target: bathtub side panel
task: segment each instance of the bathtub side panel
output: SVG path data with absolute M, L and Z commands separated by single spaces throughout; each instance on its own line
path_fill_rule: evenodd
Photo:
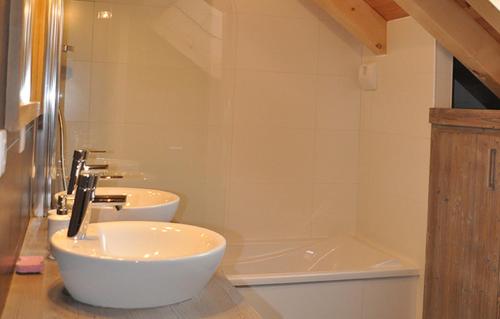
M 363 319 L 416 319 L 416 301 L 418 277 L 407 277 L 405 278 L 393 278 L 369 280 L 365 281 L 363 292 Z
M 238 287 L 238 290 L 253 307 L 265 318 L 272 318 L 301 319 L 305 318 L 326 319 L 415 319 L 416 277 L 398 278 L 363 280 L 355 280 L 314 283 L 253 286 Z

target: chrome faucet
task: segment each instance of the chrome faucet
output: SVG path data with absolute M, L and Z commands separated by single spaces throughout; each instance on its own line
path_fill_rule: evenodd
M 84 149 L 78 149 L 80 150 L 75 150 L 73 154 L 73 158 L 71 168 L 70 176 L 67 189 L 67 195 L 72 195 L 75 189 L 76 184 L 78 183 L 78 179 L 81 173 L 90 171 L 95 170 L 107 170 L 110 166 L 107 164 L 89 164 L 86 162 L 89 153 L 105 153 L 105 151 L 90 150 Z
M 91 217 L 92 207 L 97 205 L 98 206 L 113 207 L 119 211 L 126 203 L 127 197 L 126 195 L 102 195 L 96 196 L 95 194 L 96 186 L 99 178 L 96 174 L 83 173 L 78 178 L 78 183 L 74 202 L 69 226 L 67 236 L 70 237 L 76 237 L 78 239 L 85 239 L 87 230 Z
M 70 176 L 67 189 L 67 194 L 69 195 L 73 194 L 77 181 L 78 178 L 85 162 L 88 154 L 87 150 L 81 149 L 77 150 L 75 150 L 73 154 L 73 158 L 71 168 Z

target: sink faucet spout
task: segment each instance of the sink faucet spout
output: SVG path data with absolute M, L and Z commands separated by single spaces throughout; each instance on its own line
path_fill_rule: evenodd
M 91 219 L 92 205 L 99 206 L 113 207 L 121 209 L 126 203 L 127 197 L 126 195 L 96 195 L 95 193 L 97 182 L 99 178 L 96 174 L 85 174 L 80 175 L 78 178 L 78 184 L 75 197 L 69 226 L 67 236 L 70 237 L 75 237 L 79 239 L 84 239 L 86 236 L 86 231 Z

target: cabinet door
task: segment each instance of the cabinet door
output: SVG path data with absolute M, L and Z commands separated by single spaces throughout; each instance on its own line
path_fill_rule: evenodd
M 467 307 L 464 311 L 463 318 L 497 318 L 498 294 L 499 281 L 498 270 L 499 266 L 500 228 L 498 206 L 500 191 L 500 185 L 497 185 L 497 167 L 500 168 L 498 157 L 500 150 L 500 137 L 487 132 L 478 136 L 475 167 L 474 192 L 474 202 L 473 209 L 469 215 L 470 235 L 470 242 L 465 246 L 468 251 L 467 258 L 464 263 L 464 271 L 470 271 L 470 277 L 464 281 L 462 288 L 464 292 L 463 300 Z
M 424 319 L 493 319 L 497 316 L 498 284 L 498 264 L 499 236 L 498 213 L 495 209 L 499 194 L 494 183 L 496 173 L 494 169 L 497 163 L 496 150 L 500 150 L 500 138 L 472 129 L 435 127 L 432 134 L 431 169 L 426 270 L 425 280 Z

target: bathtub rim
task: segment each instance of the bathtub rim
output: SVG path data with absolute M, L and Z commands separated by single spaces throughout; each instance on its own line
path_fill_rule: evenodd
M 228 263 L 223 262 L 220 267 L 228 279 L 235 287 L 292 284 L 314 283 L 344 281 L 413 277 L 417 279 L 422 275 L 422 271 L 412 262 L 406 258 L 393 253 L 361 237 L 351 234 L 342 234 L 342 235 L 316 239 L 310 238 L 303 240 L 256 241 L 233 243 L 235 246 L 271 244 L 272 245 L 284 243 L 286 244 L 293 243 L 291 248 L 279 249 L 278 254 L 306 247 L 311 244 L 315 244 L 319 242 L 342 242 L 346 240 L 356 242 L 370 249 L 386 256 L 388 261 L 393 260 L 397 261 L 399 265 L 378 266 L 374 265 L 364 268 L 354 268 L 342 270 L 322 270 L 310 271 L 276 272 L 234 273 L 229 269 L 225 267 Z M 242 264 L 251 263 L 256 259 L 272 257 L 277 253 L 272 252 L 244 258 L 239 260 Z M 238 264 L 238 259 L 230 258 L 231 262 L 228 264 Z
M 299 284 L 325 282 L 345 281 L 364 280 L 375 279 L 394 278 L 413 277 L 417 278 L 420 277 L 420 271 L 413 267 L 399 267 L 392 269 L 385 269 L 365 271 L 352 271 L 330 272 L 307 272 L 260 274 L 255 274 L 233 275 L 225 273 L 226 278 L 231 282 L 233 286 L 257 286 L 283 284 Z

